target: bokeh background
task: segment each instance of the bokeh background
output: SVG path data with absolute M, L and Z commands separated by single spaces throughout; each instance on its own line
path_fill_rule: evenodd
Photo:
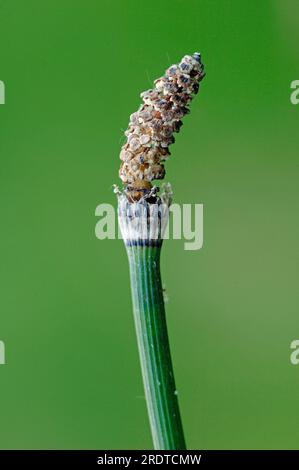
M 290 82 L 299 78 L 299 3 L 295 0 L 178 0 L 141 2 L 136 0 L 47 0 L 0 1 L 0 79 L 6 84 L 6 104 L 0 107 L 0 339 L 5 342 L 7 364 L 0 367 L 0 448 L 7 449 L 148 449 L 152 447 L 141 380 L 132 314 L 126 254 L 121 240 L 98 240 L 95 236 L 95 207 L 101 203 L 116 203 L 111 184 L 118 183 L 119 151 L 130 113 L 138 109 L 140 92 L 151 87 L 152 81 L 185 54 L 201 50 L 207 76 L 178 137 L 167 166 L 167 180 L 172 182 L 177 203 L 204 203 L 204 248 L 199 251 L 184 251 L 183 241 L 166 241 L 163 251 L 162 268 L 168 296 L 167 315 L 178 390 L 188 446 L 193 449 L 298 449 L 299 368 L 290 364 L 290 342 L 299 338 L 298 299 L 298 145 L 299 106 L 290 104 Z

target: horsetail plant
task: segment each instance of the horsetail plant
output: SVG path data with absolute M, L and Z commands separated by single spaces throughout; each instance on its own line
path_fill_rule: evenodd
M 143 103 L 138 110 L 130 116 L 129 128 L 125 133 L 127 140 L 121 149 L 120 158 L 122 162 L 119 174 L 124 186 L 123 190 L 114 189 L 118 196 L 118 218 L 121 231 L 128 255 L 134 318 L 145 393 L 153 442 L 156 450 L 182 450 L 186 448 L 174 378 L 168 337 L 160 269 L 160 257 L 164 231 L 167 225 L 172 195 L 170 185 L 165 185 L 160 195 L 158 187 L 152 185 L 153 180 L 165 178 L 165 171 L 163 163 L 170 156 L 169 145 L 174 143 L 174 133 L 179 131 L 182 124 L 181 120 L 189 111 L 188 104 L 199 89 L 199 84 L 205 74 L 200 54 L 195 52 L 192 56 L 186 55 L 178 65 L 173 65 L 167 69 L 165 75 L 155 81 L 155 87 L 141 94 Z

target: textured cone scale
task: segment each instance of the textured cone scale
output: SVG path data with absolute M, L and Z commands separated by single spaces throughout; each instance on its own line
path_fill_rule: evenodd
M 173 65 L 166 70 L 165 75 L 154 82 L 154 88 L 141 93 L 143 103 L 137 111 L 130 116 L 129 128 L 125 133 L 127 140 L 120 152 L 121 165 L 119 174 L 122 181 L 132 191 L 148 190 L 151 186 L 151 181 L 164 178 L 165 172 L 163 163 L 170 156 L 169 147 L 175 141 L 174 133 L 179 132 L 182 123 L 181 119 L 189 112 L 188 106 L 194 94 L 198 92 L 200 82 L 205 75 L 200 53 L 195 53 L 191 56 L 185 55 L 179 64 Z

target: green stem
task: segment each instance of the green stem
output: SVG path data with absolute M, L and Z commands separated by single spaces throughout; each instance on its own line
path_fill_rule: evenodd
M 156 450 L 182 450 L 186 449 L 182 425 L 180 415 L 170 352 L 166 321 L 160 270 L 160 258 L 161 246 L 147 246 L 136 243 L 127 247 L 130 269 L 131 282 L 134 316 L 139 352 L 146 399 L 154 446 Z

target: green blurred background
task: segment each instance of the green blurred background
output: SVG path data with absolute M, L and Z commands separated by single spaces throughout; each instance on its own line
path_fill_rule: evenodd
M 116 204 L 111 185 L 118 182 L 118 155 L 129 116 L 140 104 L 139 92 L 151 87 L 151 82 L 185 54 L 200 50 L 208 72 L 167 163 L 167 180 L 173 184 L 176 203 L 204 203 L 204 248 L 199 251 L 184 251 L 184 241 L 166 241 L 163 251 L 162 269 L 169 299 L 167 313 L 178 390 L 188 445 L 193 449 L 299 448 L 299 367 L 290 365 L 290 342 L 299 338 L 298 297 L 298 139 L 299 107 L 290 104 L 290 82 L 299 78 L 299 2 L 295 0 L 178 0 L 142 2 L 135 0 L 51 0 L 1 1 L 0 6 L 0 79 L 6 84 L 6 104 L 0 107 L 0 212 L 1 216 L 0 309 L 0 340 L 5 341 L 7 365 L 0 366 L 0 448 L 5 449 L 117 449 L 152 448 L 140 373 L 131 308 L 127 260 L 122 241 L 98 240 L 95 236 L 95 207 L 102 202 Z

